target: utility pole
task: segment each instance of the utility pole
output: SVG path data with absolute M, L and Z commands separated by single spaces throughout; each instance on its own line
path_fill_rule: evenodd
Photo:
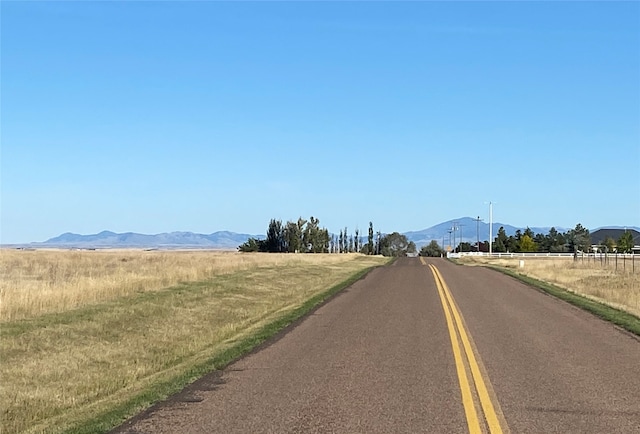
M 478 253 L 480 251 L 479 244 L 479 223 L 481 220 L 479 216 L 478 216 L 476 220 L 477 224 L 477 249 Z
M 456 246 L 456 232 L 454 232 L 458 229 L 457 226 L 457 221 L 455 221 L 454 220 L 452 229 L 453 233 L 453 246 L 452 244 L 453 251 L 455 254 Z
M 460 250 L 459 248 L 461 254 L 463 251 L 463 226 L 466 226 L 463 224 L 459 224 L 458 226 L 460 230 L 460 244 L 459 242 Z
M 489 205 L 489 210 L 490 214 L 489 219 L 489 254 L 491 257 L 492 253 L 492 225 L 493 221 L 492 214 L 493 204 L 490 200 Z

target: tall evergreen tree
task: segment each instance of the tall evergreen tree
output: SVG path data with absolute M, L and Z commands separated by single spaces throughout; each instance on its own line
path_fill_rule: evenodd
M 291 253 L 297 252 L 301 252 L 302 244 L 301 246 L 301 241 L 302 236 L 301 231 L 297 223 L 293 222 L 287 222 L 284 228 L 285 250 Z
M 319 253 L 323 251 L 324 247 L 324 242 L 319 225 L 319 220 L 311 216 L 305 228 L 305 245 L 308 246 L 308 250 L 313 253 Z
M 272 219 L 269 224 L 265 246 L 267 252 L 282 252 L 284 247 L 284 236 L 282 222 L 281 220 Z
M 374 234 L 373 223 L 371 222 L 369 223 L 368 242 L 368 254 L 373 256 L 374 252 Z
M 619 238 L 617 241 L 617 252 L 622 253 L 631 253 L 634 246 L 633 240 L 633 236 L 631 232 L 625 231 Z
M 536 238 L 535 237 L 535 233 L 528 227 L 527 227 L 524 232 L 523 235 L 527 235 L 528 236 L 532 239 Z
M 344 243 L 343 247 L 344 247 L 343 251 L 344 253 L 348 253 L 349 251 L 349 241 L 347 227 L 345 226 L 343 235 L 344 237 Z
M 357 227 L 355 231 L 354 246 L 354 250 L 356 253 L 359 252 L 359 231 Z
M 570 231 L 568 235 L 569 241 L 569 245 L 572 252 L 582 251 L 585 252 L 589 250 L 591 243 L 589 230 L 585 228 L 579 223 L 578 223 L 575 228 Z
M 503 226 L 501 226 L 498 231 L 493 248 L 494 253 L 495 252 L 506 252 L 508 239 L 505 230 Z
M 322 253 L 329 253 L 330 251 L 330 241 L 331 237 L 329 231 L 325 227 L 322 231 L 322 242 L 323 244 Z

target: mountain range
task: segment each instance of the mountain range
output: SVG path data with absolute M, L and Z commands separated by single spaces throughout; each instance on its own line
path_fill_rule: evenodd
M 151 235 L 128 232 L 124 233 L 116 233 L 109 231 L 104 231 L 97 234 L 85 235 L 70 233 L 65 233 L 41 243 L 30 243 L 31 247 L 66 247 L 89 248 L 195 248 L 222 249 L 234 249 L 251 237 L 265 238 L 265 237 L 226 231 L 220 231 L 209 234 L 201 234 L 190 232 L 174 232 Z
M 265 239 L 264 235 L 247 234 L 224 231 L 220 231 L 209 234 L 202 234 L 190 232 L 178 232 L 164 233 L 152 235 L 129 232 L 125 233 L 116 233 L 109 231 L 104 231 L 97 234 L 83 235 L 71 233 L 65 233 L 42 242 L 37 242 L 21 246 L 25 247 L 94 248 L 158 248 L 167 249 L 178 248 L 235 249 L 249 238 Z M 433 240 L 448 243 L 451 235 L 451 244 L 457 244 L 462 240 L 473 244 L 479 236 L 480 240 L 489 240 L 489 224 L 469 217 L 465 217 L 457 219 L 446 221 L 422 230 L 403 233 L 420 248 Z M 492 225 L 492 236 L 495 237 L 500 227 L 504 227 L 507 236 L 514 235 L 518 229 L 523 231 L 527 228 L 521 228 L 495 221 Z M 531 227 L 532 232 L 548 234 L 550 227 Z M 560 232 L 567 232 L 567 228 L 555 227 Z M 626 228 L 640 231 L 638 227 L 629 226 Z M 612 226 L 608 228 L 622 228 Z M 595 228 L 592 232 L 602 228 Z M 366 237 L 361 238 L 366 242 Z

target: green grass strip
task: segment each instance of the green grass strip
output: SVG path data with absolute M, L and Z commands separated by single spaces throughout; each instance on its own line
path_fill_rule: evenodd
M 304 316 L 341 291 L 361 279 L 373 269 L 380 266 L 375 265 L 354 273 L 351 277 L 321 293 L 314 296 L 297 308 L 276 319 L 251 335 L 239 341 L 234 345 L 205 362 L 195 366 L 169 380 L 155 384 L 148 389 L 120 405 L 85 423 L 81 424 L 64 431 L 68 434 L 91 434 L 107 432 L 120 425 L 132 416 L 180 391 L 196 380 L 213 371 L 223 369 L 232 362 L 249 353 L 258 346 L 277 334 L 288 326 Z
M 612 307 L 597 301 L 593 300 L 546 282 L 527 276 L 520 274 L 508 269 L 496 266 L 489 265 L 487 267 L 517 279 L 526 284 L 587 311 L 628 331 L 636 335 L 640 336 L 640 319 L 632 314 Z

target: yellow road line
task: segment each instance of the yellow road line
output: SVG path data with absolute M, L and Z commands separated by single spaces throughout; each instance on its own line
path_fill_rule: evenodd
M 467 375 L 459 344 L 456 330 L 447 303 L 442 285 L 437 275 L 434 267 L 430 265 L 436 284 L 443 307 L 450 337 L 454 356 L 457 373 L 462 396 L 462 400 L 468 427 L 471 434 L 475 434 L 482 433 L 478 417 L 473 400 L 473 397 Z
M 457 308 L 452 295 L 447 285 L 436 266 L 429 264 L 435 279 L 443 306 L 449 327 L 450 315 L 448 311 L 450 309 L 455 321 L 455 326 L 459 332 L 462 343 L 472 375 L 481 406 L 489 429 L 492 434 L 502 434 L 503 430 L 492 400 L 480 369 L 461 315 Z M 452 338 L 452 346 L 459 346 L 458 340 L 456 335 L 455 344 Z M 470 432 L 474 432 L 470 424 Z M 463 403 L 467 412 L 463 397 Z M 495 404 L 499 409 L 499 404 Z M 421 263 L 425 264 L 424 259 Z M 465 373 L 464 377 L 467 378 Z

